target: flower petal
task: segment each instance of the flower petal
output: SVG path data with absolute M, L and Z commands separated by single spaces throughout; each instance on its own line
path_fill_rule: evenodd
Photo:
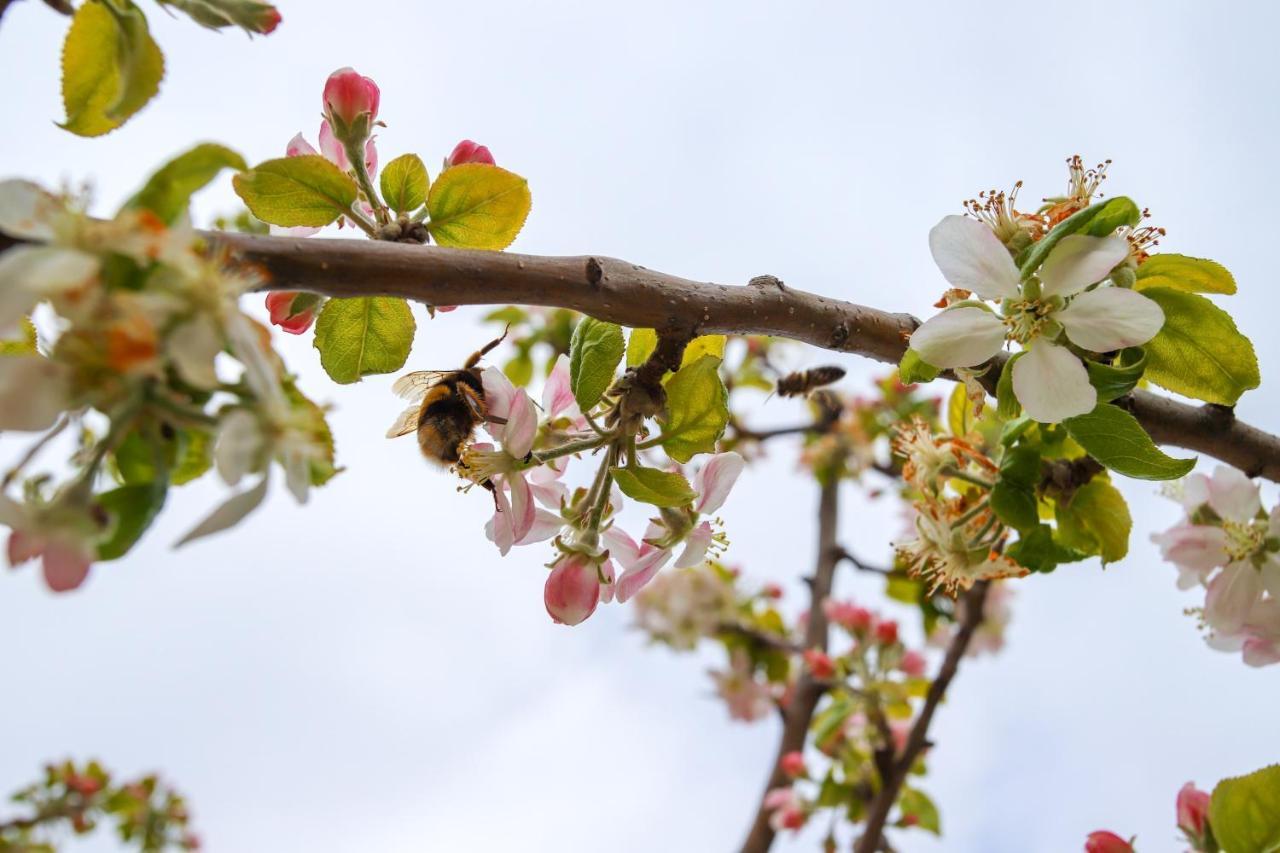
M 685 541 L 685 546 L 681 554 L 674 564 L 675 568 L 693 568 L 704 562 L 707 553 L 713 541 L 713 534 L 710 524 L 706 522 L 702 522 L 690 532 Z
M 46 583 L 53 592 L 66 592 L 79 587 L 87 577 L 91 566 L 91 559 L 80 549 L 76 547 L 57 543 L 49 543 L 44 550 L 43 561 L 43 572 Z
M 206 315 L 199 315 L 174 329 L 166 340 L 168 353 L 178 373 L 183 380 L 197 388 L 211 390 L 217 387 L 218 379 L 215 368 L 215 358 L 224 349 L 224 343 L 220 330 L 212 318 Z
M 1218 631 L 1229 634 L 1238 632 L 1245 622 L 1253 606 L 1262 593 L 1262 582 L 1260 574 L 1251 564 L 1238 562 L 1228 566 L 1210 582 L 1205 602 L 1204 613 L 1205 622 Z
M 495 483 L 495 488 L 493 493 L 495 501 L 495 513 L 486 525 L 486 534 L 498 547 L 501 555 L 504 556 L 509 552 L 515 541 L 511 524 L 512 515 L 510 503 L 503 488 Z
M 941 369 L 978 366 L 1000 351 L 1006 336 L 1005 326 L 998 316 L 978 306 L 964 306 L 944 311 L 928 320 L 913 332 L 909 345 L 927 363 Z
M 694 508 L 698 513 L 713 513 L 721 507 L 745 466 L 745 459 L 736 452 L 730 451 L 716 455 L 695 474 L 693 486 L 698 495 Z
M 319 144 L 321 154 L 344 172 L 350 170 L 351 165 L 344 148 L 334 134 L 328 120 L 323 120 L 319 132 Z
M 1052 250 L 1039 271 L 1043 296 L 1070 296 L 1103 279 L 1128 256 L 1129 243 L 1119 236 L 1101 237 L 1075 234 L 1062 238 Z
M 484 370 L 481 377 L 484 394 L 486 413 L 492 417 L 504 420 L 508 419 L 516 392 L 515 387 L 501 370 L 495 366 L 490 366 Z M 500 441 L 503 434 L 502 426 L 498 424 L 487 424 L 488 430 L 493 437 Z
M 564 521 L 559 515 L 539 508 L 536 511 L 534 520 L 529 529 L 515 544 L 520 545 L 526 545 L 544 541 L 556 535 L 564 525 Z
M 542 397 L 543 407 L 549 420 L 554 420 L 563 412 L 576 405 L 576 400 L 571 389 L 569 361 L 567 355 L 561 354 L 557 359 L 554 366 L 545 383 Z
M 0 254 L 0 335 L 9 336 L 16 327 L 20 319 L 42 300 L 82 287 L 94 279 L 99 269 L 99 260 L 92 255 L 77 250 L 48 246 L 18 246 Z
M 1087 370 L 1079 359 L 1066 348 L 1038 338 L 1025 353 L 1013 364 L 1012 383 L 1015 394 L 1028 416 L 1041 423 L 1054 424 L 1070 417 L 1091 412 L 1097 403 L 1096 391 L 1089 381 Z
M 624 568 L 628 568 L 636 563 L 639 557 L 641 547 L 623 530 L 616 524 L 603 532 L 601 536 L 603 542 L 609 551 L 611 558 L 617 560 Z
M 958 215 L 952 215 L 943 218 L 929 233 L 929 244 L 934 260 L 948 282 L 955 287 L 966 289 L 986 299 L 1019 296 L 1019 272 L 1008 250 L 989 227 L 973 219 Z
M 0 431 L 39 431 L 49 428 L 69 405 L 70 389 L 69 369 L 63 365 L 40 356 L 0 356 Z
M 537 433 L 538 419 L 536 407 L 524 389 L 520 387 L 516 393 L 507 417 L 508 421 L 504 429 L 502 444 L 505 451 L 516 459 L 523 459 L 530 453 Z
M 310 145 L 301 133 L 297 133 L 289 142 L 286 147 L 286 156 L 289 157 L 309 155 L 315 155 L 318 153 L 314 147 Z
M 258 419 L 246 409 L 235 409 L 226 415 L 220 423 L 214 451 L 214 462 L 219 474 L 227 485 L 235 486 L 245 474 L 254 469 L 259 462 L 258 458 L 264 447 L 264 439 Z
M 50 241 L 56 235 L 51 221 L 62 209 L 62 203 L 34 183 L 25 180 L 11 179 L 0 182 L 0 231 L 16 238 L 39 241 Z
M 1061 322 L 1069 339 L 1078 346 L 1094 352 L 1108 352 L 1145 343 L 1155 337 L 1164 323 L 1164 312 L 1157 303 L 1136 291 L 1115 287 L 1104 287 L 1077 295 L 1066 308 L 1054 314 L 1054 319 Z
M 529 487 L 522 474 L 517 472 L 507 475 L 504 479 L 511 492 L 511 517 L 510 522 L 513 539 L 518 542 L 528 534 L 536 518 L 537 509 L 531 495 Z
M 1260 570 L 1263 585 L 1273 600 L 1280 602 L 1280 560 L 1272 553 L 1267 558 Z
M 614 585 L 616 601 L 624 603 L 632 597 L 651 580 L 672 556 L 671 549 L 656 548 L 647 552 L 642 552 L 640 558 L 631 566 L 626 569 Z
M 1236 468 L 1219 464 L 1215 469 L 1209 481 L 1209 491 L 1208 504 L 1223 519 L 1239 522 L 1249 522 L 1253 520 L 1261 508 L 1258 485 Z

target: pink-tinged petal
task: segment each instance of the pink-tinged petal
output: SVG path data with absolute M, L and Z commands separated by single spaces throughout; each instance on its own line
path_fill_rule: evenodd
M 1248 638 L 1242 645 L 1242 658 L 1245 664 L 1254 667 L 1261 667 L 1280 663 L 1280 641 L 1255 638 Z
M 507 416 L 507 423 L 504 429 L 502 441 L 503 449 L 512 456 L 518 459 L 524 459 L 530 452 L 537 433 L 538 419 L 536 407 L 524 388 L 519 388 L 516 393 Z
M 556 623 L 573 626 L 585 621 L 595 610 L 600 598 L 600 583 L 596 566 L 579 554 L 561 558 L 552 570 L 544 586 L 544 604 L 548 613 Z
M 1151 540 L 1160 547 L 1163 558 L 1202 580 L 1213 568 L 1226 565 L 1229 559 L 1226 549 L 1226 533 L 1220 528 L 1183 522 L 1162 533 L 1152 535 Z M 1182 588 L 1188 588 L 1181 579 L 1178 585 Z
M 286 147 L 286 156 L 289 157 L 309 155 L 316 155 L 318 152 L 304 137 L 301 133 L 297 133 L 289 142 Z M 325 124 L 327 128 L 327 121 Z
M 495 485 L 494 496 L 496 505 L 494 514 L 486 528 L 486 534 L 498 547 L 501 555 L 505 556 L 510 550 L 514 543 L 515 539 L 511 521 L 512 515 L 510 503 L 507 498 L 504 489 Z
M 1088 413 L 1097 405 L 1097 394 L 1089 379 L 1087 371 L 1081 360 L 1064 347 L 1037 338 L 1028 350 L 1012 365 L 1012 382 L 1015 395 L 1028 416 L 1041 423 L 1054 424 L 1071 417 Z
M 303 238 L 313 236 L 323 230 L 319 227 L 303 226 L 282 227 L 284 226 L 269 225 L 269 233 L 274 236 L 286 236 Z
M 500 369 L 495 366 L 490 366 L 483 371 L 481 379 L 485 397 L 486 410 L 490 416 L 504 420 L 508 420 L 516 393 L 515 387 Z M 500 429 L 496 434 L 490 429 L 491 434 L 500 440 L 501 436 Z
M 1043 296 L 1070 296 L 1103 279 L 1129 255 L 1129 244 L 1125 239 L 1116 236 L 1102 237 L 1075 234 L 1062 238 L 1052 250 L 1039 271 Z
M 1240 630 L 1262 593 L 1262 583 L 1260 574 L 1251 564 L 1238 562 L 1228 566 L 1209 583 L 1204 610 L 1205 621 L 1215 630 L 1230 634 Z
M 351 165 L 344 148 L 334 134 L 330 123 L 326 120 L 321 123 L 319 134 L 320 153 L 344 172 L 350 169 Z
M 1208 503 L 1219 516 L 1225 519 L 1238 522 L 1248 522 L 1254 520 L 1261 508 L 1258 486 L 1242 472 L 1232 467 L 1221 465 L 1216 467 L 1210 480 Z
M 698 513 L 714 513 L 723 505 L 733 486 L 745 467 L 745 460 L 740 454 L 731 451 L 714 455 L 696 474 L 694 480 L 694 488 L 698 495 L 694 508 Z
M 7 557 L 9 566 L 14 568 L 40 555 L 44 549 L 45 543 L 43 538 L 14 529 L 10 534 L 7 545 Z
M 1185 478 L 1179 502 L 1187 512 L 1191 513 L 1208 503 L 1210 492 L 1210 482 L 1208 477 L 1200 473 L 1194 473 Z
M 526 545 L 544 541 L 556 535 L 564 525 L 564 520 L 557 514 L 541 509 L 537 509 L 534 520 L 528 531 L 514 544 L 519 545 Z
M 568 495 L 568 489 L 559 479 L 563 472 L 550 465 L 543 465 L 533 469 L 526 474 L 526 478 L 530 485 L 531 490 L 536 500 L 548 508 L 558 510 Z
M 376 119 L 380 103 L 380 90 L 373 80 L 359 74 L 349 67 L 344 67 L 332 73 L 326 82 L 323 94 L 323 105 L 325 109 L 346 124 L 350 124 L 363 113 L 368 113 L 370 121 Z
M 43 562 L 43 572 L 46 583 L 53 592 L 66 592 L 79 587 L 87 577 L 91 566 L 91 560 L 80 548 L 56 543 L 48 543 L 44 549 Z
M 600 601 L 607 604 L 615 601 L 616 579 L 616 573 L 614 565 L 611 560 L 606 560 L 600 567 L 600 574 L 603 579 L 600 586 Z
M 636 543 L 625 531 L 615 524 L 601 534 L 602 541 L 613 559 L 617 560 L 624 568 L 628 568 L 636 564 L 639 558 L 641 546 Z
M 922 324 L 911 336 L 909 346 L 927 363 L 941 369 L 978 366 L 988 360 L 1001 350 L 1006 338 L 1006 329 L 1002 321 L 991 312 L 976 306 L 963 306 L 941 312 Z
M 576 400 L 570 386 L 570 377 L 569 362 L 566 355 L 561 354 L 558 358 L 545 383 L 542 397 L 543 407 L 549 420 L 553 420 L 571 407 L 576 405 Z
M 370 137 L 365 146 L 365 163 L 367 172 L 371 177 L 376 175 L 379 161 L 374 137 Z
M 954 215 L 945 217 L 929 232 L 929 244 L 933 259 L 951 286 L 971 291 L 986 299 L 1019 296 L 1019 272 L 1009 252 L 989 227 L 968 217 Z
M 647 551 L 642 550 L 636 562 L 626 569 L 616 583 L 615 595 L 618 603 L 625 603 L 647 584 L 670 559 L 672 552 L 668 549 L 653 548 Z
M 1280 561 L 1275 554 L 1269 554 L 1260 570 L 1262 584 L 1273 600 L 1280 601 Z
M 707 552 L 713 541 L 713 534 L 710 524 L 706 522 L 702 522 L 690 532 L 685 541 L 684 549 L 674 565 L 677 568 L 690 568 L 698 566 L 705 560 Z
M 1187 782 L 1178 793 L 1176 800 L 1177 827 L 1196 836 L 1203 835 L 1206 826 L 1211 798 L 1209 793 L 1196 788 L 1193 782 Z
M 536 508 L 528 485 L 522 475 L 517 472 L 504 477 L 505 481 L 511 492 L 511 514 L 510 523 L 513 540 L 518 542 L 528 534 L 536 518 Z
M 1079 347 L 1094 352 L 1108 352 L 1147 343 L 1160 331 L 1165 319 L 1163 311 L 1156 302 L 1136 291 L 1115 287 L 1104 287 L 1077 295 L 1066 308 L 1054 314 L 1054 318 L 1061 322 L 1068 338 Z

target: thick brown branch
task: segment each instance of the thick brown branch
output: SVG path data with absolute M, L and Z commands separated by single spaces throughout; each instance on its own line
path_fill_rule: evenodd
M 887 312 L 790 288 L 772 276 L 759 276 L 743 287 L 690 281 L 615 259 L 596 256 L 547 257 L 357 240 L 309 239 L 203 231 L 204 236 L 256 266 L 266 280 L 265 290 L 307 290 L 332 296 L 395 295 L 434 305 L 512 304 L 564 307 L 627 326 L 652 328 L 677 334 L 735 333 L 777 335 L 835 351 L 855 353 L 887 363 L 897 363 L 905 351 L 907 338 L 920 322 L 909 314 Z M 1158 443 L 1178 446 L 1222 460 L 1252 475 L 1280 482 L 1280 438 L 1235 419 L 1230 409 L 1214 405 L 1192 406 L 1139 389 L 1122 401 Z M 16 242 L 0 234 L 0 252 Z M 993 384 L 998 370 L 987 373 Z
M 870 805 L 865 828 L 854 849 L 855 853 L 874 853 L 882 848 L 884 829 L 890 812 L 911 768 L 927 743 L 928 730 L 934 715 L 958 669 L 960 661 L 983 618 L 985 601 L 989 586 L 988 582 L 982 581 L 975 584 L 965 597 L 964 618 L 951 641 L 938 674 L 929 687 L 921 712 L 912 727 L 902 751 L 897 757 L 889 773 L 882 778 L 881 788 Z
M 840 552 L 836 542 L 838 515 L 838 481 L 822 485 L 818 513 L 818 554 L 814 575 L 809 580 L 811 591 L 809 615 L 804 647 L 825 650 L 827 646 L 828 624 L 821 603 L 829 597 Z M 784 715 L 783 731 L 764 793 L 788 785 L 790 781 L 781 768 L 781 758 L 788 753 L 803 749 L 811 720 L 826 686 L 814 678 L 807 668 L 801 672 Z M 761 802 L 746 840 L 741 848 L 743 853 L 766 853 L 772 844 L 775 833 L 769 822 L 769 814 Z

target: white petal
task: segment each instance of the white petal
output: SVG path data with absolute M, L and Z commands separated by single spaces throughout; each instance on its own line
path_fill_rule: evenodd
M 990 311 L 974 306 L 965 306 L 947 310 L 931 318 L 914 331 L 910 339 L 910 346 L 925 362 L 938 368 L 946 369 L 977 366 L 994 356 L 1002 347 L 1006 334 L 1004 323 Z
M 1217 631 L 1229 634 L 1239 631 L 1262 592 L 1262 582 L 1260 574 L 1250 563 L 1236 562 L 1225 568 L 1209 585 L 1205 603 L 1204 616 L 1206 622 Z
M 59 415 L 68 408 L 70 392 L 68 370 L 62 365 L 40 356 L 0 356 L 0 431 L 40 431 L 52 426 Z
M 230 528 L 238 523 L 260 505 L 266 495 L 268 478 L 264 476 L 260 482 L 252 489 L 232 496 L 175 544 L 175 548 L 195 540 Z
M 1069 339 L 1078 346 L 1094 352 L 1107 352 L 1145 343 L 1153 338 L 1164 324 L 1164 313 L 1159 305 L 1139 292 L 1117 287 L 1103 287 L 1076 296 L 1067 307 L 1052 316 L 1062 324 Z
M 34 183 L 22 180 L 11 179 L 0 182 L 0 230 L 16 238 L 41 241 L 51 240 L 55 236 L 52 221 L 55 215 L 63 209 L 61 203 Z
M 188 383 L 198 388 L 210 390 L 219 385 L 214 363 L 217 355 L 223 348 L 222 335 L 214 322 L 206 316 L 200 316 L 177 327 L 167 339 L 168 352 L 180 376 Z
M 1209 492 L 1208 503 L 1221 518 L 1238 522 L 1248 522 L 1253 520 L 1261 508 L 1259 487 L 1241 471 L 1230 466 L 1220 465 L 1215 468 L 1209 483 Z
M 516 392 L 506 416 L 508 420 L 503 429 L 502 445 L 504 450 L 517 459 L 524 459 L 531 450 L 537 433 L 538 419 L 536 407 L 523 388 L 519 388 Z
M 235 486 L 244 475 L 255 468 L 264 445 L 264 440 L 258 419 L 246 409 L 236 409 L 225 415 L 220 424 L 214 452 L 215 467 L 226 484 Z
M 93 256 L 76 250 L 45 246 L 19 246 L 0 254 L 0 335 L 8 335 L 36 304 L 44 299 L 82 286 L 96 276 L 99 266 L 98 260 Z
M 1268 556 L 1260 570 L 1262 582 L 1274 601 L 1280 602 L 1280 561 L 1274 554 Z
M 292 449 L 282 454 L 281 463 L 286 473 L 286 485 L 298 503 L 304 505 L 307 501 L 311 483 L 309 459 L 305 453 L 297 449 Z
M 1087 371 L 1080 359 L 1065 348 L 1039 338 L 1013 365 L 1012 383 L 1015 394 L 1028 416 L 1041 423 L 1054 424 L 1070 417 L 1091 412 L 1097 403 L 1096 391 L 1090 383 Z
M 695 476 L 694 487 L 699 496 L 693 509 L 700 513 L 713 513 L 722 506 L 745 466 L 745 460 L 740 454 L 730 451 L 715 456 L 702 467 Z
M 1076 293 L 1106 277 L 1111 270 L 1127 257 L 1129 249 L 1128 242 L 1119 236 L 1097 237 L 1076 234 L 1064 237 L 1052 250 L 1039 271 L 1043 296 L 1060 295 L 1065 297 Z
M 988 226 L 968 217 L 954 215 L 945 217 L 929 232 L 929 246 L 935 262 L 948 282 L 955 287 L 969 290 L 986 299 L 997 299 L 1003 297 L 1016 297 L 1019 293 L 1019 272 L 1009 252 Z

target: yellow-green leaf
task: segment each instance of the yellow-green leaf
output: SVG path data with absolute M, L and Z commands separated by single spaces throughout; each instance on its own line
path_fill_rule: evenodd
M 380 179 L 381 190 L 385 203 L 399 214 L 406 214 L 416 210 L 425 203 L 429 187 L 429 177 L 424 162 L 415 154 L 404 154 L 387 163 L 383 169 Z
M 238 153 L 222 145 L 211 143 L 202 143 L 172 159 L 153 174 L 142 188 L 126 203 L 125 208 L 149 210 L 166 223 L 173 223 L 187 208 L 191 195 L 209 183 L 224 167 L 242 171 L 248 166 Z
M 1059 539 L 1067 546 L 1087 554 L 1098 554 L 1104 563 L 1121 560 L 1127 553 L 1132 521 L 1128 506 L 1120 492 L 1107 479 L 1096 477 L 1077 489 L 1067 504 L 1056 506 Z
M 1209 822 L 1216 840 L 1225 853 L 1273 853 L 1280 850 L 1280 765 L 1272 765 L 1248 775 L 1222 780 L 1213 790 L 1209 812 Z
M 523 226 L 531 207 L 531 197 L 526 179 L 499 167 L 487 164 L 471 163 L 451 167 L 443 172 L 430 188 L 427 205 L 430 216 L 428 230 L 439 245 L 460 248 L 502 250 L 511 244 Z
M 677 472 L 668 472 L 657 469 L 635 466 L 633 467 L 615 467 L 611 469 L 614 479 L 623 494 L 637 501 L 659 507 L 679 507 L 690 503 L 695 499 L 696 494 L 684 476 Z
M 728 422 L 727 390 L 717 371 L 722 360 L 714 356 L 706 355 L 677 371 L 666 384 L 667 398 L 667 410 L 662 432 L 662 445 L 670 457 L 681 463 L 688 462 L 695 454 L 713 451 Z
M 1150 287 L 1142 293 L 1160 305 L 1165 315 L 1165 323 L 1156 337 L 1146 344 L 1147 360 L 1145 375 L 1147 379 L 1172 391 L 1212 403 L 1233 405 L 1246 390 L 1258 387 L 1260 380 L 1257 360 L 1252 343 L 1237 328 L 1230 315 L 1203 296 L 1166 287 Z
M 66 118 L 62 128 L 81 136 L 99 136 L 117 128 L 147 103 L 158 91 L 164 72 L 164 57 L 150 35 L 143 12 L 127 0 L 87 0 L 76 12 L 63 45 L 62 64 L 62 93 Z
M 352 383 L 367 375 L 389 373 L 399 370 L 405 363 L 413 341 L 416 325 L 406 300 L 392 297 L 333 298 L 326 302 L 316 322 L 314 344 L 320 352 L 322 366 L 333 380 L 341 384 Z
M 644 328 L 633 329 L 628 340 L 626 355 L 626 363 L 628 367 L 638 366 L 648 359 L 656 348 L 658 337 L 655 329 Z M 682 358 L 681 367 L 687 366 L 705 355 L 711 355 L 723 360 L 727 339 L 726 335 L 704 335 L 693 339 L 686 347 Z
M 235 190 L 256 217 L 265 222 L 287 227 L 301 226 L 320 227 L 330 224 L 349 211 L 357 198 L 357 186 L 353 179 L 321 155 L 304 155 L 269 160 L 235 176 L 233 183 Z
M 1236 282 L 1230 272 L 1223 266 L 1211 260 L 1196 258 L 1178 254 L 1162 253 L 1151 256 L 1138 267 L 1135 288 L 1139 290 L 1155 287 L 1164 287 L 1190 292 L 1225 294 L 1234 294 L 1237 290 Z

